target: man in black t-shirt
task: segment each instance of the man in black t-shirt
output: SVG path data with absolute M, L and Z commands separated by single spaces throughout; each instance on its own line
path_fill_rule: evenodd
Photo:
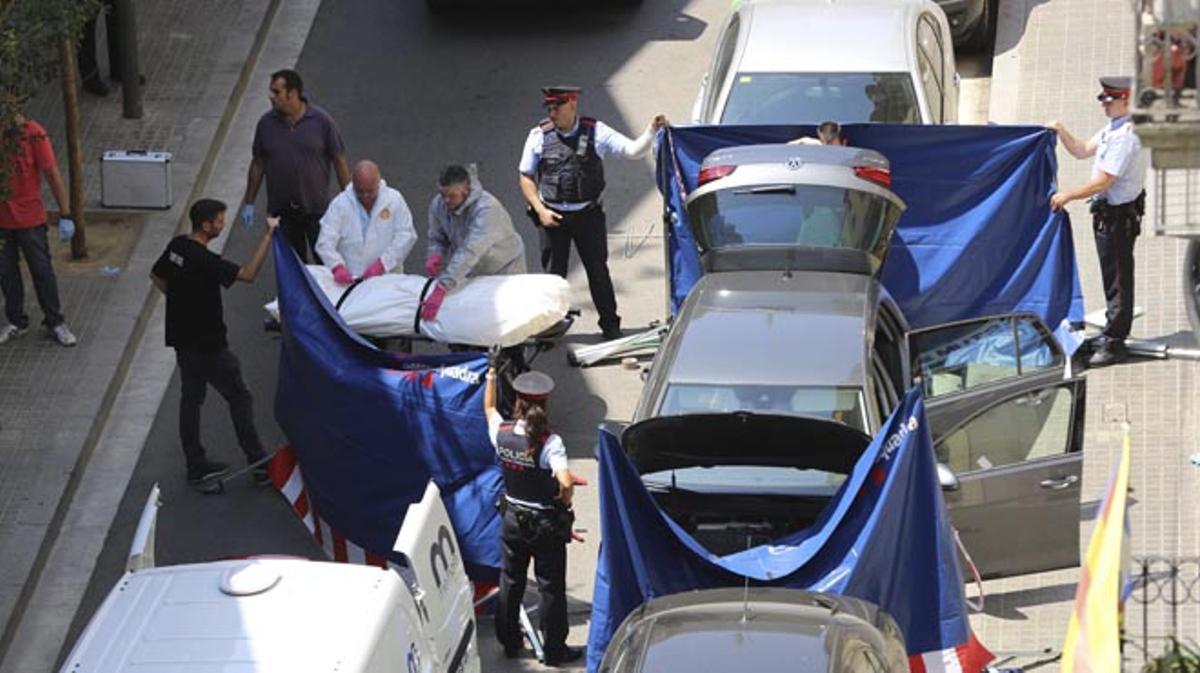
M 239 444 L 250 464 L 259 461 L 266 456 L 253 422 L 252 397 L 241 375 L 239 361 L 228 348 L 220 289 L 231 287 L 235 281 L 253 282 L 268 254 L 271 234 L 279 225 L 279 218 L 267 218 L 268 227 L 249 262 L 239 267 L 207 249 L 208 242 L 218 237 L 225 225 L 226 204 L 212 199 L 199 199 L 190 209 L 191 233 L 174 238 L 154 265 L 151 275 L 154 285 L 166 295 L 166 345 L 175 349 L 182 382 L 180 405 L 180 437 L 187 464 L 187 479 L 190 484 L 199 485 L 228 473 L 230 468 L 227 464 L 209 460 L 200 441 L 200 410 L 209 384 L 227 401 Z M 268 482 L 264 465 L 255 469 L 254 480 L 260 485 Z

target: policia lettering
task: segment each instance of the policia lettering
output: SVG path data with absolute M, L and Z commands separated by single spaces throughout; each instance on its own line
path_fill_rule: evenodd
M 1090 197 L 1094 236 L 1101 267 L 1107 307 L 1103 342 L 1088 363 L 1092 366 L 1101 366 L 1123 361 L 1128 355 L 1125 343 L 1131 329 L 1134 304 L 1134 244 L 1139 234 L 1144 207 L 1144 166 L 1140 159 L 1141 143 L 1134 132 L 1129 112 L 1129 100 L 1132 82 L 1130 77 L 1106 77 L 1100 79 L 1101 93 L 1096 96 L 1110 122 L 1086 142 L 1071 135 L 1059 121 L 1046 125 L 1057 134 L 1065 149 L 1077 159 L 1094 157 L 1092 175 L 1086 184 L 1051 195 L 1050 206 L 1057 210 L 1074 200 Z

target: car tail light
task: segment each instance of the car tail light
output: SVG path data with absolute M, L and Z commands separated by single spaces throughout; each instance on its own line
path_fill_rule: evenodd
M 854 174 L 858 177 L 888 188 L 891 186 L 891 178 L 890 169 L 871 166 L 854 166 Z
M 703 168 L 700 172 L 698 178 L 698 186 L 701 186 L 711 181 L 725 177 L 733 173 L 737 167 L 736 165 L 716 165 Z

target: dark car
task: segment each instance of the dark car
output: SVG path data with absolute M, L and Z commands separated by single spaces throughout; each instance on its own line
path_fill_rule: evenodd
M 865 671 L 884 673 L 905 673 L 909 670 L 902 634 L 891 616 L 869 602 L 847 597 L 791 589 L 752 588 L 706 590 L 664 596 L 647 602 L 626 617 L 613 636 L 598 670 L 602 673 L 688 673 L 710 671 L 752 671 L 756 673 L 859 673 Z
M 681 306 L 651 367 L 631 425 L 621 440 L 657 501 L 704 545 L 720 555 L 744 548 L 748 535 L 757 545 L 811 524 L 910 386 L 921 385 L 950 516 L 983 576 L 996 577 L 1077 565 L 1085 382 L 1076 376 L 1052 332 L 1033 314 L 1000 315 L 913 330 L 878 278 L 902 203 L 888 188 L 888 163 L 877 152 L 839 147 L 761 145 L 717 151 L 702 163 L 700 186 L 687 196 L 687 210 L 705 271 Z

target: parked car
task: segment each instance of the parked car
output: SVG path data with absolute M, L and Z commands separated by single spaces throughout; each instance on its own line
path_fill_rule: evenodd
M 760 543 L 812 524 L 910 385 L 921 384 L 950 515 L 985 578 L 1077 565 L 1085 382 L 1072 374 L 1070 364 L 1050 330 L 1033 314 L 999 315 L 913 330 L 877 277 L 904 203 L 887 188 L 891 177 L 886 159 L 873 151 L 842 147 L 758 145 L 717 150 L 702 163 L 698 185 L 685 202 L 705 271 L 682 304 L 654 360 L 630 427 L 623 430 L 622 443 L 662 506 L 714 553 L 743 549 L 748 535 Z
M 705 73 L 691 116 L 696 124 L 785 124 L 835 122 L 954 123 L 957 119 L 958 82 L 949 24 L 942 9 L 931 0 L 839 0 L 835 2 L 811 2 L 800 0 L 743 0 L 724 23 L 709 70 Z
M 632 612 L 617 629 L 598 669 L 602 673 L 721 671 L 856 673 L 868 671 L 880 673 L 907 673 L 909 669 L 903 637 L 893 618 L 871 603 L 849 597 L 791 589 L 759 588 L 715 589 L 669 595 L 648 601 Z

